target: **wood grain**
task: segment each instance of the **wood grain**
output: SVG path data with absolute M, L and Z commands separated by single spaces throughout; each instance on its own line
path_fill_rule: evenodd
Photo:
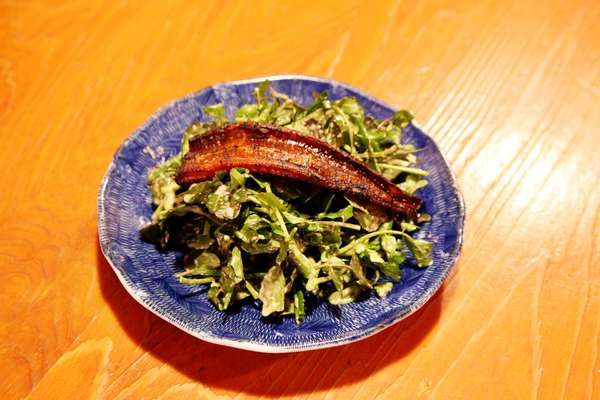
M 431 399 L 599 399 L 600 391 L 600 2 L 594 0 L 554 1 L 431 0 L 419 2 L 345 0 L 321 2 L 186 2 L 0 1 L 0 146 L 2 196 L 0 215 L 0 398 L 99 398 L 104 399 L 175 398 Z M 463 257 L 438 295 L 416 314 L 380 334 L 356 344 L 328 350 L 288 355 L 263 355 L 225 348 L 195 340 L 144 310 L 123 289 L 97 249 L 96 194 L 102 176 L 115 150 L 128 134 L 165 102 L 216 82 L 277 73 L 302 73 L 333 78 L 348 82 L 396 106 L 412 109 L 421 125 L 439 143 L 458 176 L 468 211 Z

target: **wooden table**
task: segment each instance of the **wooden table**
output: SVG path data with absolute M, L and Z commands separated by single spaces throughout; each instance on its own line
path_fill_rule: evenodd
M 236 2 L 138 1 L 2 1 L 0 8 L 0 183 L 0 399 L 151 398 L 253 398 L 408 399 L 423 398 L 446 399 L 600 399 L 600 3 L 596 1 L 345 1 L 333 2 Z M 216 82 L 279 73 L 301 73 L 343 80 L 394 105 L 413 110 L 419 123 L 440 145 L 458 176 L 468 211 L 462 258 L 441 290 L 420 312 L 367 340 L 339 348 L 290 355 L 266 355 L 220 347 L 194 339 L 146 311 L 127 294 L 100 253 L 97 240 L 96 195 L 101 178 L 117 146 L 156 109 L 168 101 Z

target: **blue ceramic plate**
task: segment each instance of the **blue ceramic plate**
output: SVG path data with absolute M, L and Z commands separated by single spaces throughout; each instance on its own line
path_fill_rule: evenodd
M 146 308 L 188 333 L 209 342 L 260 352 L 294 352 L 341 345 L 367 337 L 401 320 L 421 307 L 438 289 L 456 261 L 462 244 L 464 206 L 453 175 L 435 143 L 416 126 L 406 128 L 403 141 L 413 143 L 418 149 L 422 168 L 430 172 L 430 184 L 418 193 L 424 200 L 424 209 L 432 218 L 417 235 L 433 242 L 433 265 L 425 269 L 417 269 L 409 261 L 404 268 L 401 282 L 395 285 L 389 296 L 383 300 L 374 295 L 362 301 L 337 307 L 316 299 L 308 303 L 305 323 L 297 326 L 291 317 L 272 322 L 261 318 L 258 304 L 246 304 L 234 313 L 219 312 L 210 304 L 204 289 L 180 284 L 173 276 L 179 269 L 174 252 L 161 253 L 152 245 L 141 241 L 138 231 L 140 227 L 149 221 L 152 212 L 151 197 L 146 185 L 146 177 L 149 169 L 179 151 L 182 132 L 193 121 L 206 120 L 200 109 L 222 101 L 229 115 L 240 105 L 255 101 L 251 93 L 258 83 L 268 78 L 276 90 L 287 94 L 302 105 L 310 103 L 314 92 L 328 91 L 331 97 L 356 96 L 368 114 L 380 119 L 389 117 L 395 112 L 391 107 L 347 85 L 334 81 L 302 76 L 283 75 L 218 84 L 168 104 L 157 112 L 125 141 L 115 155 L 101 184 L 98 201 L 99 234 L 102 251 L 127 291 Z

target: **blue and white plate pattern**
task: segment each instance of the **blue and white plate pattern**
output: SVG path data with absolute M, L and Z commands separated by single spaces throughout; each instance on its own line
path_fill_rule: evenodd
M 103 253 L 127 291 L 142 305 L 160 317 L 192 335 L 209 342 L 255 351 L 275 353 L 302 351 L 341 345 L 370 336 L 399 321 L 418 309 L 433 296 L 457 260 L 462 243 L 464 216 L 464 205 L 451 170 L 435 143 L 414 124 L 406 129 L 403 139 L 419 148 L 420 166 L 430 172 L 430 184 L 418 193 L 424 201 L 424 211 L 432 215 L 432 221 L 424 224 L 417 236 L 433 242 L 433 265 L 425 269 L 417 269 L 408 261 L 403 270 L 403 278 L 383 301 L 374 294 L 359 302 L 337 307 L 314 298 L 308 298 L 306 321 L 298 326 L 291 317 L 274 320 L 261 318 L 259 305 L 249 303 L 230 313 L 219 312 L 210 303 L 203 288 L 180 284 L 173 276 L 179 269 L 176 252 L 162 252 L 140 239 L 139 228 L 149 220 L 152 213 L 151 197 L 145 182 L 148 170 L 166 158 L 178 152 L 183 131 L 192 122 L 207 119 L 200 110 L 207 105 L 223 102 L 229 115 L 242 104 L 255 101 L 251 93 L 259 83 L 268 78 L 275 90 L 287 94 L 301 104 L 311 103 L 313 92 L 328 91 L 332 99 L 350 95 L 359 99 L 367 114 L 380 119 L 389 117 L 395 112 L 391 107 L 345 84 L 330 80 L 294 75 L 279 75 L 225 83 L 212 86 L 173 102 L 159 110 L 124 142 L 115 155 L 101 183 L 98 200 L 98 219 L 100 243 Z

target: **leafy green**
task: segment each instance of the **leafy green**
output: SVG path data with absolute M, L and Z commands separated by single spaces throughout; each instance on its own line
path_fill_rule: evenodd
M 209 251 L 205 251 L 194 257 L 193 253 L 187 255 L 185 262 L 185 271 L 176 275 L 179 276 L 203 275 L 206 276 L 219 276 L 220 272 L 219 269 L 221 262 L 217 255 Z
M 297 323 L 303 322 L 307 314 L 305 296 L 318 296 L 337 306 L 357 300 L 362 295 L 373 291 L 382 298 L 388 295 L 396 282 L 402 280 L 402 267 L 408 254 L 412 255 L 418 267 L 426 267 L 432 263 L 430 242 L 412 237 L 431 216 L 422 213 L 416 221 L 401 220 L 379 207 L 326 190 L 291 181 L 254 174 L 241 167 L 218 173 L 211 179 L 183 188 L 176 183 L 175 177 L 192 139 L 230 121 L 254 121 L 287 127 L 328 142 L 366 163 L 411 195 L 427 185 L 428 172 L 418 167 L 417 150 L 413 145 L 400 142 L 404 131 L 411 123 L 412 115 L 406 111 L 399 111 L 388 119 L 379 120 L 367 115 L 357 99 L 350 97 L 332 100 L 326 92 L 315 95 L 314 102 L 306 107 L 299 106 L 288 96 L 273 89 L 266 81 L 254 89 L 255 103 L 243 105 L 229 117 L 223 104 L 213 104 L 202 110 L 212 121 L 192 123 L 184 132 L 180 152 L 149 171 L 148 183 L 155 209 L 150 223 L 139 231 L 144 239 L 165 249 L 177 248 L 184 251 L 183 270 L 174 275 L 182 284 L 209 285 L 207 296 L 219 311 L 230 310 L 233 305 L 245 301 L 256 301 L 261 305 L 263 317 L 292 315 Z
M 303 291 L 300 289 L 294 292 L 294 308 L 295 320 L 297 323 L 301 323 L 304 321 L 305 315 L 305 305 L 304 307 L 305 301 Z
M 404 235 L 403 238 L 408 248 L 411 252 L 415 258 L 419 267 L 426 267 L 431 265 L 433 261 L 431 255 L 432 248 L 432 244 L 426 240 L 420 239 L 415 239 L 408 235 Z
M 347 304 L 355 301 L 362 292 L 362 288 L 356 285 L 352 285 L 346 287 L 340 291 L 335 291 L 328 297 L 328 301 L 332 304 L 336 305 Z
M 379 297 L 382 298 L 386 297 L 392 289 L 394 285 L 390 282 L 386 282 L 376 285 L 375 286 L 375 290 Z
M 263 302 L 262 311 L 262 315 L 267 316 L 275 312 L 280 312 L 284 310 L 285 300 L 285 278 L 280 266 L 278 265 L 274 265 L 269 270 L 263 279 L 258 297 Z
M 219 103 L 214 105 L 208 106 L 203 109 L 206 114 L 212 117 L 220 124 L 226 121 L 226 118 L 223 103 Z
M 209 212 L 213 214 L 218 218 L 232 220 L 238 216 L 240 212 L 242 203 L 247 200 L 246 193 L 243 189 L 238 189 L 232 192 L 228 185 L 222 184 L 212 193 L 207 196 L 206 205 Z
M 425 187 L 428 183 L 428 181 L 424 179 L 421 179 L 419 175 L 408 175 L 404 181 L 398 185 L 402 190 L 409 194 L 413 194 L 419 189 Z

